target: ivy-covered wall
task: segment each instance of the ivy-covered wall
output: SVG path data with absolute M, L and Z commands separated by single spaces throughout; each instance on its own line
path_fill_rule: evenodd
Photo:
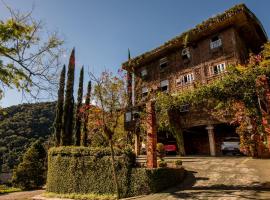
M 49 152 L 48 165 L 47 187 L 47 191 L 57 193 L 74 193 L 85 194 L 89 193 L 108 194 L 115 194 L 115 189 L 111 169 L 111 163 L 109 149 L 96 149 L 84 147 L 60 147 L 56 148 L 51 148 Z M 181 183 L 185 172 L 183 168 L 178 169 L 160 168 L 154 169 L 138 168 L 134 168 L 134 157 L 132 152 L 116 150 L 116 164 L 115 162 L 120 188 L 121 197 L 128 197 L 151 193 L 160 191 L 168 187 Z

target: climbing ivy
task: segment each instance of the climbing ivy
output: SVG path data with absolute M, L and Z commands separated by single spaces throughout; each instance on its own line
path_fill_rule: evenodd
M 269 42 L 265 44 L 264 49 L 260 55 L 251 55 L 248 64 L 244 65 L 235 65 L 227 67 L 227 73 L 222 78 L 212 82 L 212 83 L 205 85 L 195 84 L 195 89 L 183 91 L 183 92 L 175 94 L 168 94 L 160 93 L 157 97 L 157 109 L 159 124 L 160 128 L 171 128 L 169 113 L 168 110 L 180 110 L 182 105 L 189 105 L 191 110 L 196 110 L 206 107 L 210 114 L 217 116 L 221 118 L 226 118 L 229 114 L 232 118 L 231 123 L 236 123 L 239 125 L 236 131 L 240 135 L 241 145 L 244 148 L 249 149 L 250 141 L 245 140 L 244 138 L 251 138 L 251 137 L 242 136 L 247 133 L 247 127 L 250 123 L 253 124 L 253 128 L 252 133 L 259 134 L 263 136 L 265 135 L 261 126 L 261 114 L 258 102 L 258 95 L 264 92 L 256 87 L 256 80 L 258 76 L 265 75 L 266 77 L 270 77 L 270 44 Z

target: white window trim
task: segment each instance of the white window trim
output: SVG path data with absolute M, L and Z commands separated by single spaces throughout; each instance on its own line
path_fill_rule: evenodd
M 130 112 L 126 112 L 125 114 L 126 122 L 130 122 L 132 119 L 132 113 Z
M 168 61 L 167 57 L 163 57 L 165 58 L 161 58 L 159 62 L 160 62 L 160 65 L 167 63 Z
M 162 92 L 168 92 L 169 90 L 169 80 L 164 80 L 160 82 L 160 88 L 167 87 L 167 90 Z
M 185 48 L 183 49 L 182 50 L 182 54 L 181 52 L 182 57 L 186 55 L 189 59 L 191 57 L 189 48 Z
M 141 71 L 141 75 L 142 77 L 147 76 L 148 72 L 147 73 L 147 69 L 143 68 Z
M 210 65 L 209 71 L 210 69 L 210 74 L 211 76 L 215 76 L 226 72 L 226 64 L 224 63 L 219 63 L 219 64 L 211 66 Z M 215 67 L 217 67 L 217 73 L 215 73 L 214 68 Z
M 148 92 L 148 88 L 147 87 L 143 87 L 142 90 L 142 95 L 146 95 Z
M 195 79 L 194 74 L 193 72 L 185 74 L 184 74 L 179 77 L 176 81 L 177 86 L 178 85 L 181 85 L 182 86 L 191 84 Z M 185 81 L 185 76 L 186 78 L 187 81 Z
M 210 41 L 210 47 L 211 49 L 215 49 L 221 46 L 222 46 L 222 41 L 220 37 L 218 40 L 214 41 Z

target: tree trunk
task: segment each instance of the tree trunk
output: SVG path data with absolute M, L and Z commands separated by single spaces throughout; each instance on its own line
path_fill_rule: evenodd
M 179 114 L 176 110 L 171 110 L 173 109 L 169 110 L 168 109 L 168 113 L 170 126 L 172 133 L 176 140 L 178 148 L 178 152 L 180 156 L 182 156 L 186 155 L 184 145 L 183 131 L 180 124 L 180 121 L 178 121 L 180 115 Z
M 112 169 L 113 175 L 115 186 L 117 196 L 117 200 L 120 198 L 120 194 L 119 189 L 118 179 L 116 174 L 115 165 L 115 161 L 114 154 L 113 143 L 112 139 L 109 139 L 110 147 L 111 151 L 111 155 Z

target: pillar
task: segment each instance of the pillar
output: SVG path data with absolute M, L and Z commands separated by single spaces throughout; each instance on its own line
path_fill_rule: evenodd
M 140 138 L 139 134 L 134 134 L 135 138 L 135 155 L 138 156 L 140 155 Z
M 157 156 L 156 152 L 157 136 L 156 113 L 155 115 L 155 103 L 152 101 L 146 103 L 146 118 L 147 136 L 147 168 L 156 168 L 157 166 Z
M 216 156 L 216 149 L 215 142 L 214 129 L 213 125 L 208 125 L 206 128 L 206 129 L 208 132 L 209 141 L 210 151 L 210 155 L 212 156 Z

